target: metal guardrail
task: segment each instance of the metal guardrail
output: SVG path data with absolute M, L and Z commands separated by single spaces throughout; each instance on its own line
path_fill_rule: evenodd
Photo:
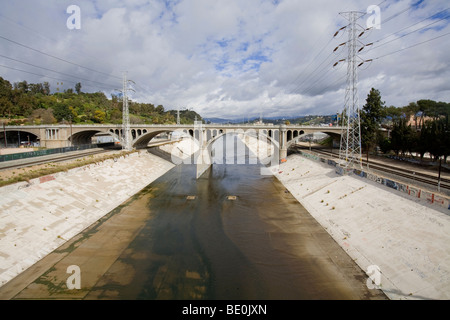
M 46 149 L 35 151 L 19 153 L 10 154 L 4 155 L 0 155 L 0 162 L 10 161 L 30 158 L 49 155 L 70 152 L 74 151 L 91 149 L 96 148 L 109 147 L 114 145 L 114 143 L 103 143 L 99 144 L 95 144 L 81 145 L 68 147 L 58 148 Z

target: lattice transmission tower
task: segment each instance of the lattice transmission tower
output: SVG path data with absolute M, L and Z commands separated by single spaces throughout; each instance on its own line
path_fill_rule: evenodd
M 360 45 L 358 38 L 364 33 L 365 29 L 356 23 L 359 18 L 365 14 L 362 12 L 352 11 L 339 13 L 349 21 L 348 25 L 340 29 L 347 29 L 348 37 L 348 41 L 343 43 L 336 48 L 335 51 L 342 45 L 347 46 L 347 58 L 339 61 L 347 61 L 347 78 L 344 105 L 342 117 L 342 125 L 343 129 L 341 135 L 339 158 L 340 166 L 346 170 L 354 168 L 362 168 L 361 143 L 360 116 L 359 112 L 358 85 L 358 66 L 361 64 L 357 55 Z M 363 44 L 361 48 L 365 46 Z M 334 35 L 338 34 L 339 31 Z
M 122 149 L 129 150 L 131 150 L 130 121 L 129 116 L 128 97 L 127 93 L 129 89 L 130 90 L 134 91 L 134 89 L 130 88 L 128 88 L 128 83 L 131 82 L 135 83 L 131 80 L 127 80 L 127 72 L 123 72 L 123 88 L 122 92 L 123 110 L 122 109 L 123 114 L 123 118 L 122 129 L 123 133 L 122 138 Z

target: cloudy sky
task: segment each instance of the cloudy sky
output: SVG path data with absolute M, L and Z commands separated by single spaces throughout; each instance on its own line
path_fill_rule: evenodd
M 103 91 L 108 97 L 122 87 L 122 75 L 125 70 L 135 92 L 130 91 L 132 100 L 164 105 L 165 109 L 190 108 L 206 117 L 220 117 L 234 119 L 245 119 L 249 117 L 297 116 L 313 114 L 324 115 L 343 111 L 347 66 L 345 60 L 333 66 L 338 61 L 347 57 L 347 48 L 343 45 L 348 39 L 347 29 L 343 29 L 335 36 L 336 31 L 348 24 L 344 12 L 359 11 L 361 15 L 357 22 L 361 29 L 374 25 L 359 38 L 359 46 L 364 47 L 358 57 L 360 62 L 367 61 L 358 68 L 360 105 L 363 105 L 371 87 L 378 89 L 387 105 L 402 106 L 420 99 L 429 99 L 450 102 L 450 4 L 448 0 L 348 0 L 344 1 L 322 0 L 110 0 L 83 1 L 70 0 L 2 0 L 0 15 L 0 76 L 13 83 L 24 80 L 33 83 L 48 81 L 52 90 L 72 88 L 76 82 L 82 82 L 82 91 L 89 92 Z M 77 21 L 69 18 L 76 12 L 66 10 L 71 4 L 80 7 L 80 29 L 67 27 Z M 366 12 L 371 4 L 380 7 L 380 28 L 376 29 L 376 11 Z

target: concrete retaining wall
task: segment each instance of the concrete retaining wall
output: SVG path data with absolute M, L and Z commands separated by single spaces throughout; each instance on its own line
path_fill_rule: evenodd
M 424 199 L 429 203 L 437 205 L 446 208 L 450 211 L 450 199 L 444 195 L 428 190 L 391 179 L 386 178 L 371 172 L 366 172 L 362 170 L 357 170 L 355 169 L 349 172 L 359 176 L 386 186 L 393 189 L 404 193 L 414 198 Z M 344 173 L 334 160 L 325 158 L 320 156 L 300 151 L 303 156 L 309 159 L 325 163 L 336 168 L 336 172 L 340 174 Z

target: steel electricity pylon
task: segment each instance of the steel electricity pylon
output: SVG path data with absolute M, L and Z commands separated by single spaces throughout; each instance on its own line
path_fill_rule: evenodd
M 365 14 L 362 12 L 352 11 L 339 13 L 349 21 L 348 25 L 340 29 L 335 35 L 336 36 L 340 30 L 346 29 L 348 36 L 348 41 L 340 44 L 335 51 L 341 46 L 347 46 L 347 58 L 339 61 L 335 65 L 342 61 L 347 61 L 347 78 L 343 112 L 342 117 L 342 126 L 343 128 L 341 136 L 339 157 L 340 159 L 339 164 L 343 169 L 348 171 L 353 168 L 362 168 L 361 143 L 360 119 L 358 93 L 358 76 L 357 69 L 361 64 L 357 55 L 360 50 L 358 47 L 365 47 L 359 43 L 358 39 L 366 30 L 357 24 L 357 20 Z
M 122 138 L 122 149 L 129 150 L 131 150 L 131 146 L 130 125 L 129 112 L 127 92 L 130 90 L 134 91 L 134 89 L 130 88 L 128 88 L 128 83 L 131 82 L 135 83 L 131 80 L 127 80 L 127 72 L 123 72 L 123 86 L 122 95 L 123 107 L 122 114 L 123 112 L 122 131 L 123 131 Z

